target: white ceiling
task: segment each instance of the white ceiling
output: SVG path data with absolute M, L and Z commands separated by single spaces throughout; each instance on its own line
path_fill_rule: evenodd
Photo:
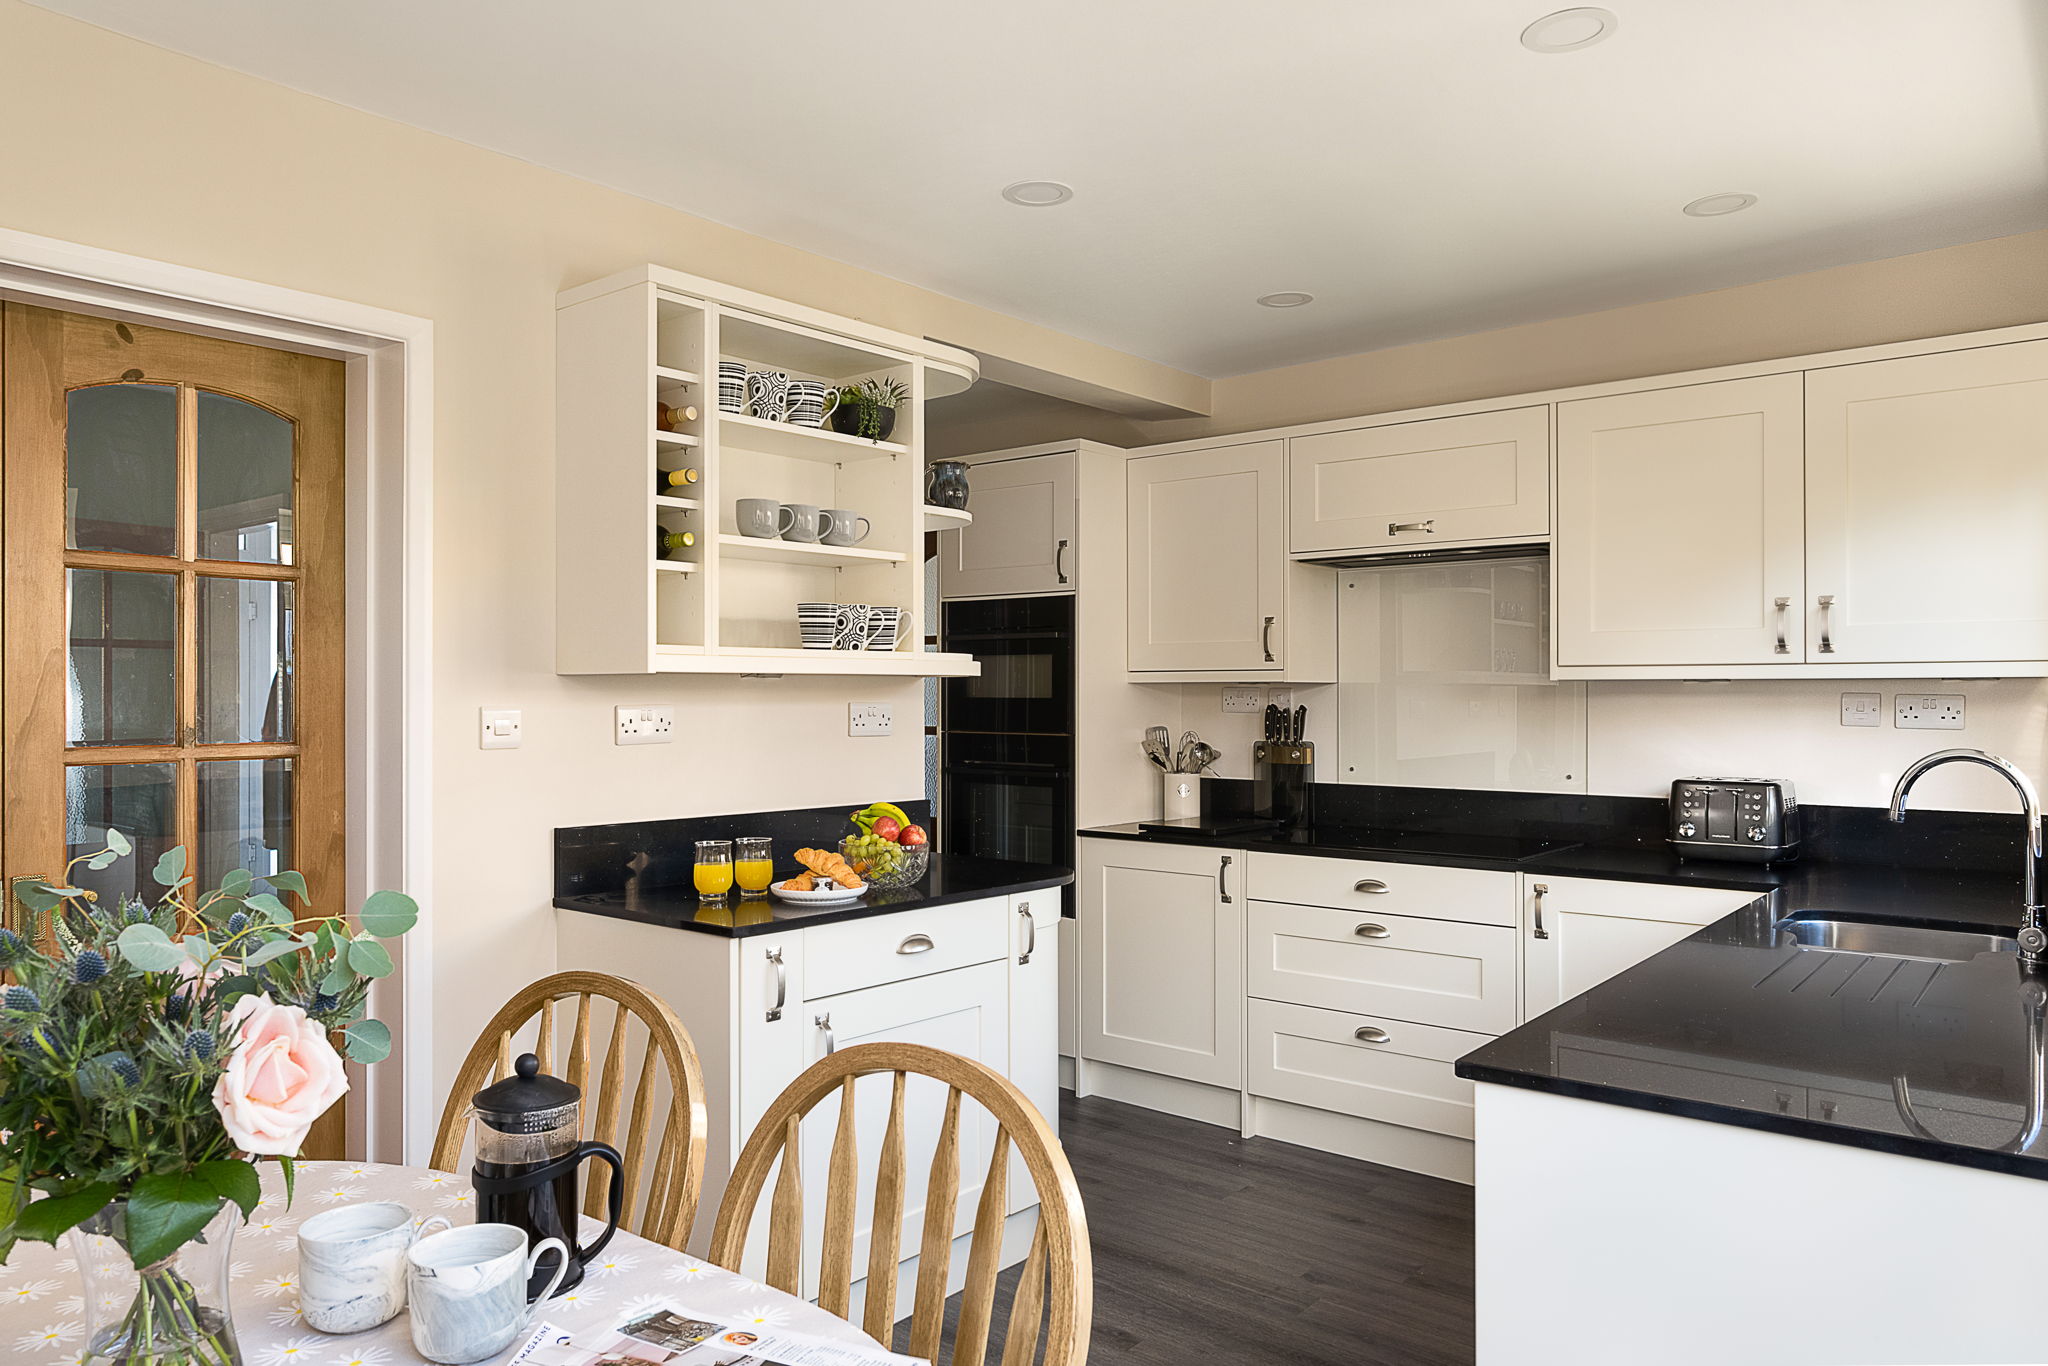
M 1638 302 L 2048 225 L 2048 0 L 1605 0 L 1621 21 L 1612 38 L 1576 53 L 1538 56 L 1517 44 L 1521 28 L 1563 0 L 876 0 L 842 5 L 788 0 L 44 0 L 45 7 L 376 113 L 510 154 L 1128 351 L 1214 376 Z M 1058 208 L 1014 208 L 997 191 L 1026 177 L 1069 181 L 1076 197 Z M 1681 216 L 1684 202 L 1724 190 L 1758 194 L 1756 208 L 1716 220 Z M 1314 305 L 1278 312 L 1251 302 L 1280 289 L 1315 293 Z

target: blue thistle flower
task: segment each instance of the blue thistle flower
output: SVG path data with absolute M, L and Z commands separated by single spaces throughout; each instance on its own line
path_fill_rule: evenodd
M 216 1038 L 210 1030 L 199 1028 L 188 1032 L 185 1047 L 188 1055 L 200 1061 L 209 1061 L 216 1051 Z
M 89 986 L 97 982 L 107 974 L 108 966 L 105 956 L 95 949 L 87 948 L 79 952 L 73 963 L 73 980 L 80 985 Z
M 127 924 L 136 924 L 146 922 L 150 917 L 150 911 L 146 904 L 138 898 L 131 898 L 124 905 L 122 919 Z
M 42 1004 L 36 992 L 26 986 L 13 985 L 6 988 L 5 992 L 0 994 L 0 1006 L 13 1011 L 30 1012 L 39 1010 Z
M 174 1023 L 183 1020 L 189 1012 L 190 1006 L 189 1000 L 184 994 L 174 994 L 165 1001 L 164 1013 L 166 1020 Z
M 333 994 L 322 991 L 314 996 L 308 1008 L 309 1012 L 315 1014 L 334 1010 L 338 1004 L 338 998 Z
M 249 923 L 249 919 L 244 911 L 238 910 L 231 914 L 226 923 L 226 930 L 231 934 L 239 934 L 245 930 Z
M 112 1051 L 90 1059 L 79 1068 L 78 1079 L 81 1092 L 88 1097 L 94 1098 L 126 1088 L 140 1086 L 142 1079 L 141 1070 L 132 1056 L 124 1051 Z
M 24 944 L 20 936 L 8 929 L 0 928 L 0 963 L 11 963 L 23 950 Z

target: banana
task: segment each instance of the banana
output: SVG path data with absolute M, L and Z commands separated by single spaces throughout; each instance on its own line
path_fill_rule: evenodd
M 901 808 L 891 803 L 879 802 L 870 806 L 868 810 L 875 813 L 879 816 L 887 816 L 896 820 L 899 826 L 908 826 L 913 823 L 907 813 Z

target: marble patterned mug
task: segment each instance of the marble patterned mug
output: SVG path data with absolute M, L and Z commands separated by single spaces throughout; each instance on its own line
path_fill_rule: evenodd
M 411 1209 L 392 1201 L 349 1205 L 315 1214 L 301 1225 L 297 1234 L 300 1267 L 299 1294 L 302 1316 L 309 1326 L 324 1333 L 346 1334 L 374 1328 L 396 1316 L 406 1306 L 407 1250 L 420 1238 L 452 1225 L 440 1215 L 416 1224 Z
M 424 1358 L 451 1366 L 466 1366 L 505 1351 L 528 1330 L 569 1271 L 569 1250 L 560 1238 L 547 1238 L 528 1251 L 526 1232 L 509 1224 L 486 1223 L 451 1228 L 419 1240 L 407 1253 L 409 1316 L 414 1347 Z M 528 1305 L 527 1286 L 540 1261 L 552 1252 L 557 1266 L 545 1290 Z

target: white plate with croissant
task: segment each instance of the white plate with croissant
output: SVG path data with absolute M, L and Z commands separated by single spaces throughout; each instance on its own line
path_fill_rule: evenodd
M 857 876 L 842 855 L 830 850 L 804 848 L 796 851 L 795 858 L 807 871 L 794 877 L 771 884 L 770 889 L 777 897 L 796 905 L 830 905 L 855 900 L 868 890 L 868 884 Z
M 852 888 L 844 887 L 826 878 L 809 879 L 800 877 L 771 884 L 770 890 L 780 899 L 798 905 L 831 905 L 855 900 L 866 893 L 868 887 L 865 881 Z M 792 884 L 800 885 L 808 879 L 816 884 L 808 890 L 792 890 Z

